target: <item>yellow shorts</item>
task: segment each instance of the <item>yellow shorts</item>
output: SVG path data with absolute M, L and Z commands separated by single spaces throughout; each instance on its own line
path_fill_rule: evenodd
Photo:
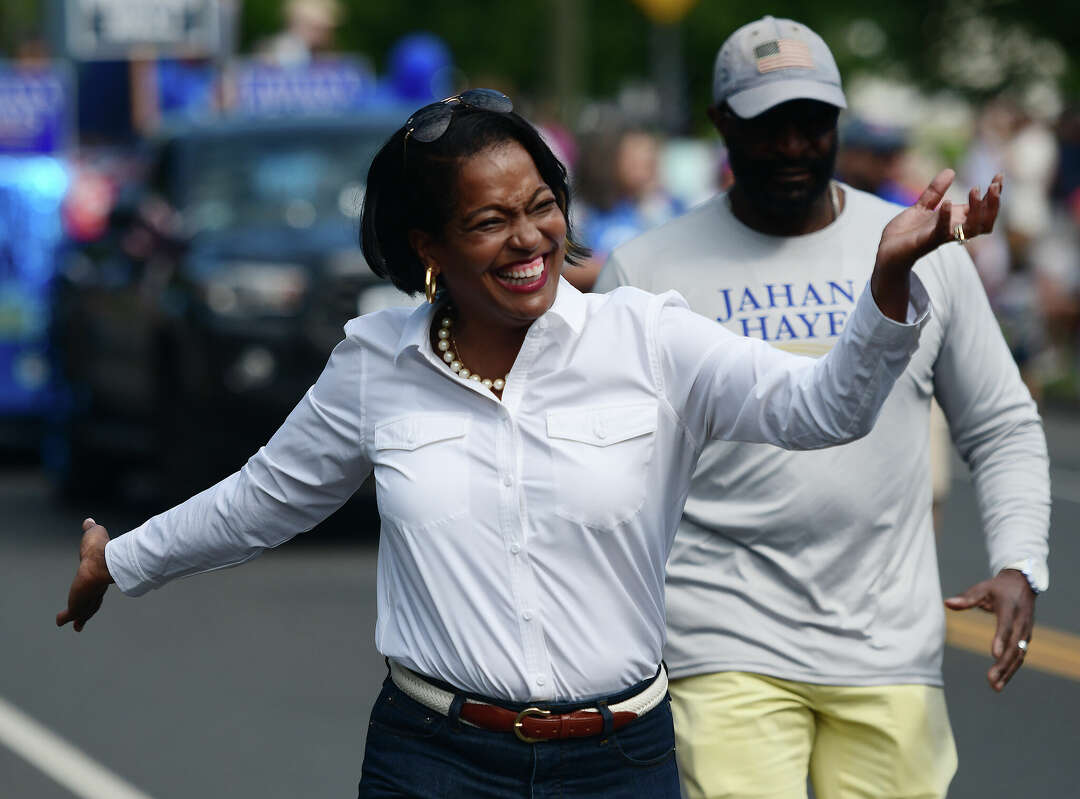
M 680 774 L 687 799 L 806 799 L 808 774 L 817 799 L 934 799 L 944 798 L 957 766 L 957 756 L 942 689 L 923 685 L 896 685 L 865 687 L 829 686 L 782 680 L 745 672 L 722 672 L 672 680 L 670 685 Z
M 948 498 L 951 486 L 952 441 L 948 423 L 943 411 L 935 400 L 931 404 L 929 440 L 929 453 L 933 503 L 942 503 Z

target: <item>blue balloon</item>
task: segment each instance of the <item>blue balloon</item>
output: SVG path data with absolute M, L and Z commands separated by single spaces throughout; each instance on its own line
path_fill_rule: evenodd
M 445 97 L 450 93 L 453 61 L 449 48 L 438 36 L 424 32 L 417 32 L 405 36 L 398 40 L 390 51 L 388 67 L 388 82 L 395 95 L 403 102 L 418 105 Z

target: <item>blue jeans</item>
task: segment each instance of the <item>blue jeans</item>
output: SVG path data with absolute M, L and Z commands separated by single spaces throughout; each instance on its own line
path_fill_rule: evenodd
M 443 716 L 412 700 L 387 679 L 371 713 L 358 799 L 381 799 L 387 797 L 526 799 L 583 798 L 610 799 L 680 799 L 680 789 L 674 753 L 674 733 L 669 698 L 642 717 L 608 735 L 525 743 L 511 733 L 486 731 Z M 579 705 L 543 705 L 554 712 L 566 712 L 583 706 Z M 526 707 L 504 704 L 514 710 Z

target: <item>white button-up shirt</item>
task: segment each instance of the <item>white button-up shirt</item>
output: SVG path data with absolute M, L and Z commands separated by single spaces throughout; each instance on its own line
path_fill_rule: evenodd
M 613 693 L 655 674 L 664 640 L 664 567 L 702 443 L 714 437 L 808 449 L 847 441 L 867 433 L 888 392 L 915 349 L 928 304 L 924 290 L 913 277 L 911 325 L 885 319 L 866 290 L 834 351 L 820 360 L 792 356 L 691 313 L 677 294 L 653 296 L 628 287 L 605 295 L 583 295 L 563 281 L 552 308 L 531 326 L 499 400 L 481 385 L 453 374 L 429 342 L 433 308 L 388 310 L 352 320 L 319 379 L 272 438 L 239 472 L 106 545 L 107 564 L 121 591 L 136 596 L 173 578 L 240 563 L 316 524 L 343 503 L 374 469 L 380 516 L 377 649 L 409 668 L 479 694 L 506 700 L 575 700 Z

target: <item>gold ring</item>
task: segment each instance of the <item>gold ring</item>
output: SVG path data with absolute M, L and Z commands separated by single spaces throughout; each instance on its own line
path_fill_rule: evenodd
M 954 231 L 954 239 L 959 243 L 963 245 L 966 239 L 962 225 L 957 225 Z

